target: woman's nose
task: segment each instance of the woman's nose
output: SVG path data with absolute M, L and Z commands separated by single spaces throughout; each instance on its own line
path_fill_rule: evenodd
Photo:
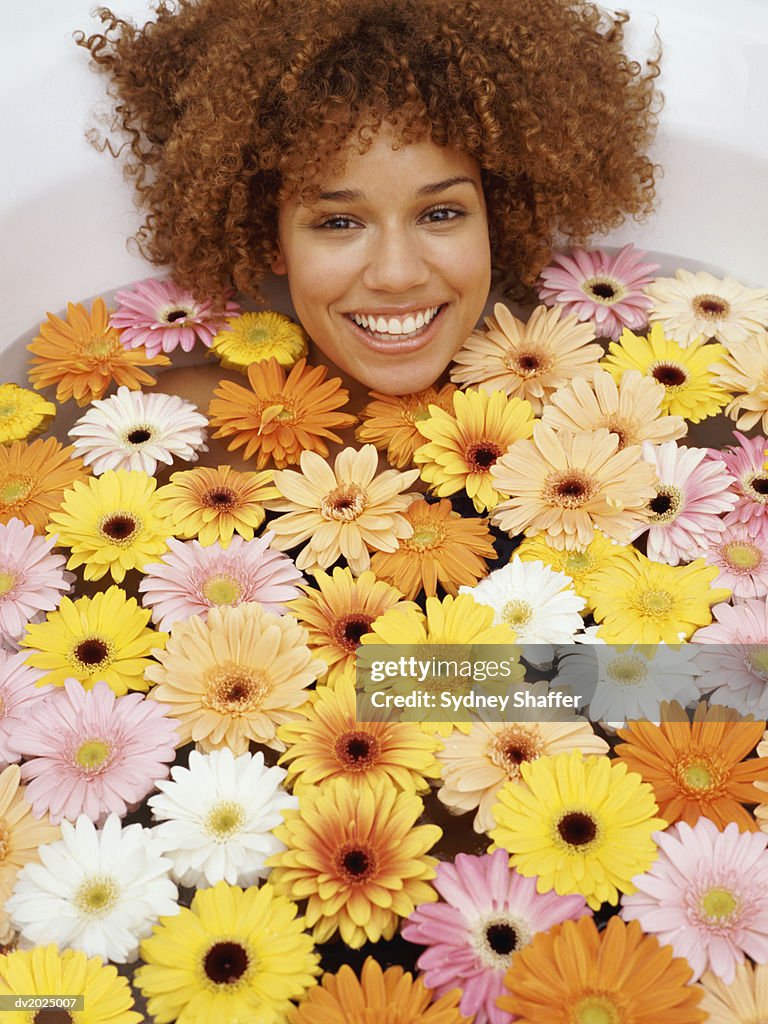
M 429 278 L 429 268 L 418 241 L 411 232 L 403 228 L 392 228 L 376 233 L 369 243 L 365 268 L 362 276 L 363 284 L 372 291 L 383 291 L 393 293 L 404 293 L 427 282 Z

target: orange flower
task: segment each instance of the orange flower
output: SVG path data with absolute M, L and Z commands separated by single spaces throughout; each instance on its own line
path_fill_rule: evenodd
M 373 400 L 362 410 L 361 417 L 363 421 L 356 431 L 356 439 L 364 443 L 373 443 L 379 450 L 386 451 L 387 461 L 395 468 L 402 469 L 412 464 L 414 451 L 424 443 L 424 439 L 415 424 L 430 418 L 429 406 L 434 405 L 448 413 L 453 411 L 452 397 L 457 388 L 452 384 L 446 384 L 438 391 L 432 387 L 409 395 L 389 396 L 373 391 L 369 393 Z
M 28 443 L 20 441 L 7 446 L 0 446 L 0 522 L 5 523 L 14 517 L 32 525 L 37 533 L 44 534 L 51 514 L 60 509 L 63 493 L 77 481 L 85 481 L 89 475 L 83 467 L 82 459 L 73 456 L 75 449 L 71 446 L 64 448 L 54 437 Z
M 143 349 L 128 349 L 121 344 L 119 330 L 109 326 L 109 315 L 103 299 L 97 297 L 89 313 L 82 304 L 68 304 L 66 321 L 48 312 L 48 322 L 41 324 L 40 333 L 27 347 L 33 356 L 29 379 L 36 390 L 57 384 L 56 399 L 61 403 L 73 397 L 80 407 L 102 397 L 113 382 L 137 391 L 142 385 L 155 385 L 155 379 L 143 370 L 141 366 L 170 365 L 168 357 L 161 354 L 149 357 Z
M 323 438 L 339 443 L 342 439 L 330 428 L 343 428 L 356 424 L 356 416 L 334 411 L 346 404 L 349 396 L 338 377 L 325 381 L 327 369 L 323 366 L 307 367 L 305 359 L 298 360 L 288 375 L 275 358 L 249 365 L 247 372 L 252 391 L 228 381 L 221 381 L 214 393 L 217 397 L 210 402 L 208 413 L 211 426 L 219 428 L 213 436 L 217 438 L 233 437 L 227 448 L 231 451 L 245 445 L 244 458 L 249 459 L 255 452 L 258 469 L 262 469 L 272 462 L 278 469 L 298 462 L 303 451 L 317 452 L 324 457 L 329 453 Z
M 401 589 L 406 598 L 413 600 L 423 590 L 427 597 L 436 596 L 438 583 L 448 594 L 456 596 L 460 585 L 474 586 L 488 572 L 486 559 L 496 559 L 496 553 L 486 519 L 464 518 L 452 510 L 450 501 L 445 499 L 436 504 L 431 504 L 422 499 L 416 499 L 404 513 L 404 517 L 413 527 L 413 536 L 400 540 L 398 549 L 393 552 L 378 552 L 371 557 L 371 568 L 377 577 Z
M 763 796 L 753 782 L 766 775 L 768 757 L 744 759 L 763 737 L 765 722 L 738 720 L 735 712 L 713 707 L 708 712 L 705 703 L 699 704 L 692 723 L 687 720 L 685 711 L 675 701 L 662 708 L 661 725 L 643 721 L 633 722 L 617 733 L 623 741 L 614 749 L 618 759 L 652 785 L 659 805 L 659 815 L 670 823 L 681 820 L 692 826 L 702 816 L 707 817 L 723 830 L 729 822 L 736 822 L 741 831 L 758 831 L 758 826 L 753 817 L 741 804 L 758 804 Z

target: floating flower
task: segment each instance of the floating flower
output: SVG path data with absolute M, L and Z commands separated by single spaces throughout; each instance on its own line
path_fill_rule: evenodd
M 211 300 L 200 300 L 170 279 L 148 278 L 133 285 L 133 289 L 116 292 L 117 308 L 110 318 L 111 326 L 120 329 L 120 341 L 126 347 L 135 349 L 141 347 L 152 357 L 160 352 L 168 353 L 179 347 L 186 352 L 190 352 L 198 339 L 205 346 L 210 346 L 215 334 L 223 324 L 225 316 L 238 312 L 239 304 L 230 298 L 226 299 L 223 309 L 215 309 Z
M 583 549 L 593 540 L 595 527 L 621 543 L 627 543 L 633 530 L 648 518 L 647 503 L 652 496 L 655 476 L 652 468 L 640 460 L 641 450 L 637 445 L 618 451 L 618 437 L 604 428 L 589 432 L 558 434 L 540 421 L 534 428 L 533 439 L 517 441 L 492 469 L 495 484 L 511 497 L 496 507 L 492 522 L 512 535 L 523 532 L 528 536 L 543 532 L 550 543 L 568 550 Z
M 707 564 L 716 566 L 720 572 L 713 583 L 732 589 L 734 602 L 767 596 L 768 592 L 768 520 L 763 516 L 746 522 L 732 522 L 726 526 L 715 541 L 711 543 L 705 557 Z
M 138 957 L 140 939 L 148 935 L 160 915 L 173 915 L 179 912 L 176 887 L 168 876 L 170 861 L 160 855 L 148 830 L 135 823 L 121 828 L 119 816 L 112 814 L 106 820 L 100 831 L 82 814 L 74 825 L 66 821 L 62 823 L 60 840 L 39 849 L 40 864 L 28 864 L 21 870 L 6 906 L 14 925 L 27 943 L 39 945 L 53 940 L 60 949 L 71 948 L 118 963 L 130 963 Z
M 661 945 L 669 945 L 677 956 L 684 957 L 692 968 L 695 982 L 707 968 L 729 985 L 734 980 L 737 965 L 743 961 L 745 953 L 758 963 L 768 963 L 768 839 L 765 835 L 741 833 L 734 822 L 722 829 L 706 818 L 700 818 L 693 827 L 683 822 L 656 836 L 659 849 L 658 858 L 652 867 L 634 879 L 637 892 L 623 897 L 621 914 L 624 920 L 637 920 L 644 932 L 657 936 Z
M 485 330 L 475 330 L 455 357 L 451 369 L 451 380 L 461 384 L 479 385 L 487 391 L 503 390 L 508 396 L 529 401 L 534 415 L 540 415 L 552 392 L 576 378 L 588 375 L 602 356 L 602 347 L 594 341 L 595 335 L 591 325 L 577 324 L 575 316 L 567 315 L 560 307 L 548 311 L 544 305 L 535 309 L 526 324 L 519 320 L 503 303 L 495 303 L 493 316 L 485 317 Z
M 418 422 L 418 430 L 428 442 L 415 450 L 414 460 L 420 467 L 421 476 L 437 496 L 445 497 L 465 489 L 477 512 L 494 508 L 503 497 L 490 472 L 496 462 L 518 439 L 530 437 L 533 430 L 533 417 L 530 403 L 517 398 L 508 398 L 503 391 L 470 390 L 465 392 L 456 391 L 453 396 L 453 413 L 431 406 L 429 419 Z
M 413 528 L 412 536 L 401 539 L 395 552 L 378 552 L 371 558 L 371 567 L 377 578 L 399 587 L 407 598 L 413 600 L 422 592 L 428 597 L 436 597 L 438 585 L 447 593 L 456 596 L 461 585 L 474 585 L 487 574 L 487 559 L 495 560 L 497 556 L 486 520 L 472 517 L 465 518 L 453 510 L 449 500 L 443 499 L 436 503 L 419 498 L 412 502 L 403 514 Z
M 273 869 L 270 880 L 278 893 L 299 892 L 307 899 L 306 921 L 316 942 L 326 942 L 339 930 L 342 941 L 355 950 L 367 942 L 393 938 L 401 917 L 408 917 L 419 903 L 435 901 L 437 895 L 427 880 L 434 878 L 436 860 L 426 854 L 443 833 L 437 825 L 414 825 L 424 809 L 421 799 L 412 793 L 400 791 L 385 779 L 353 786 L 344 778 L 329 780 L 323 787 L 303 790 L 298 809 L 285 812 L 285 823 L 274 831 L 288 849 L 270 859 Z
M 55 825 L 65 818 L 74 821 L 81 813 L 99 824 L 112 812 L 122 817 L 152 791 L 157 781 L 167 776 L 169 763 L 174 761 L 177 736 L 175 722 L 165 716 L 165 709 L 137 693 L 116 697 L 105 682 L 99 682 L 88 692 L 75 679 L 68 679 L 52 696 L 31 706 L 24 721 L 18 722 L 9 741 L 12 748 L 25 759 L 21 770 L 23 779 L 28 782 L 27 798 L 38 818 L 47 812 Z
M 729 717 L 721 708 L 707 709 L 705 704 L 699 705 L 691 722 L 680 704 L 671 703 L 660 724 L 635 720 L 617 733 L 622 741 L 616 748 L 617 758 L 630 770 L 638 773 L 652 785 L 662 816 L 670 823 L 680 820 L 692 825 L 703 816 L 722 828 L 734 821 L 742 831 L 757 831 L 752 815 L 741 805 L 759 802 L 762 796 L 753 783 L 764 773 L 768 758 L 746 758 L 762 737 L 766 723 L 735 720 L 736 716 Z
M 629 244 L 613 255 L 601 250 L 571 249 L 570 253 L 557 253 L 549 265 L 542 270 L 537 288 L 539 298 L 549 306 L 555 306 L 575 315 L 579 321 L 591 321 L 600 336 L 617 339 L 624 328 L 642 328 L 647 322 L 651 301 L 642 290 L 653 281 L 653 275 L 660 269 L 658 264 L 642 262 L 648 254 Z
M 710 369 L 722 359 L 725 350 L 722 345 L 696 340 L 686 347 L 666 337 L 660 324 L 653 324 L 647 337 L 635 335 L 627 329 L 623 332 L 619 343 L 610 342 L 608 354 L 602 364 L 618 382 L 627 370 L 636 370 L 662 384 L 667 391 L 662 404 L 662 413 L 680 416 L 694 424 L 708 417 L 719 414 L 732 396 L 718 384 L 716 369 Z
M 6 524 L 0 524 L 0 641 L 13 642 L 20 638 L 28 622 L 39 613 L 55 609 L 63 593 L 69 590 L 74 576 L 64 570 L 65 556 L 52 553 L 53 542 L 35 535 L 32 525 L 27 525 L 13 517 Z
M 72 553 L 67 564 L 68 569 L 84 566 L 83 575 L 85 580 L 99 580 L 109 572 L 116 582 L 121 583 L 132 568 L 142 570 L 149 561 L 167 550 L 167 539 L 171 531 L 170 523 L 163 518 L 155 491 L 157 481 L 142 471 L 106 470 L 102 477 L 92 477 L 86 482 L 77 482 L 64 495 L 60 511 L 49 516 L 48 535 L 54 538 L 59 546 L 69 547 Z
M 327 440 L 338 443 L 343 439 L 334 431 L 355 425 L 356 417 L 336 410 L 346 405 L 349 395 L 337 376 L 326 381 L 327 368 L 323 366 L 307 366 L 305 358 L 298 361 L 287 375 L 275 358 L 252 364 L 247 369 L 251 391 L 224 379 L 216 389 L 208 411 L 211 427 L 217 427 L 215 438 L 233 437 L 228 446 L 229 451 L 245 446 L 243 458 L 249 459 L 255 454 L 258 470 L 271 463 L 278 468 L 298 463 L 303 452 L 315 452 L 324 457 L 328 456 Z
M 99 957 L 88 958 L 80 951 L 66 950 L 60 951 L 55 944 L 28 950 L 16 950 L 4 955 L 0 972 L 0 996 L 7 1000 L 11 997 L 41 998 L 55 1001 L 56 997 L 71 998 L 73 994 L 81 995 L 87 1011 L 79 1011 L 81 1024 L 141 1024 L 144 1015 L 133 1010 L 134 1002 L 128 980 L 118 975 L 117 970 L 113 965 L 104 965 Z M 11 1024 L 26 1024 L 30 1019 L 28 1011 L 11 1011 L 6 1019 Z M 45 1014 L 66 1013 L 62 1010 L 40 1010 L 36 1016 L 42 1021 Z
M 374 445 L 365 445 L 360 450 L 345 448 L 336 456 L 333 467 L 313 451 L 303 451 L 300 460 L 301 472 L 286 470 L 275 472 L 274 481 L 281 497 L 266 503 L 270 509 L 284 513 L 269 524 L 276 536 L 271 545 L 278 550 L 286 550 L 308 541 L 296 560 L 297 569 L 304 570 L 326 569 L 341 557 L 345 558 L 352 573 L 359 575 L 370 567 L 370 551 L 395 551 L 399 539 L 411 536 L 412 528 L 403 514 L 414 496 L 401 493 L 418 477 L 418 470 L 403 472 L 387 470 L 377 476 L 378 460 Z
M 288 316 L 272 311 L 242 313 L 238 316 L 227 318 L 226 327 L 219 329 L 211 344 L 211 352 L 218 357 L 223 367 L 245 372 L 251 364 L 275 358 L 282 367 L 289 369 L 301 358 L 308 354 L 308 337 L 302 327 Z
M 74 449 L 97 476 L 107 470 L 139 470 L 151 475 L 155 473 L 158 463 L 169 465 L 175 460 L 196 461 L 200 452 L 208 451 L 205 442 L 207 419 L 197 411 L 197 407 L 175 395 L 155 393 L 132 392 L 126 387 L 119 387 L 117 394 L 105 399 L 94 401 L 89 409 L 68 432 L 74 440 Z
M 441 767 L 442 784 L 437 793 L 439 800 L 457 814 L 476 810 L 473 826 L 476 832 L 487 832 L 495 826 L 492 810 L 504 783 L 521 781 L 521 764 L 578 749 L 584 754 L 607 754 L 608 746 L 605 740 L 595 735 L 591 724 L 581 717 L 562 722 L 562 711 L 545 708 L 536 712 L 541 721 L 494 722 L 482 721 L 473 722 L 467 735 L 455 732 L 441 740 L 442 748 L 436 755 Z M 546 684 L 538 683 L 531 686 L 534 692 L 546 692 Z
M 379 451 L 386 451 L 387 462 L 396 469 L 404 469 L 412 463 L 415 450 L 423 444 L 424 440 L 416 424 L 429 418 L 429 406 L 433 405 L 450 414 L 453 408 L 453 395 L 456 390 L 455 385 L 449 383 L 442 386 L 439 391 L 434 386 L 412 394 L 390 396 L 375 392 L 368 392 L 372 399 L 363 409 L 360 415 L 361 421 L 355 432 L 356 439 L 362 443 L 373 443 Z
M 285 847 L 271 833 L 283 820 L 282 811 L 297 806 L 298 800 L 281 787 L 286 774 L 280 767 L 265 767 L 263 753 L 234 755 L 230 749 L 224 748 L 205 755 L 193 750 L 189 756 L 189 767 L 177 765 L 171 769 L 172 780 L 155 783 L 160 792 L 148 800 L 154 816 L 160 823 L 151 830 L 159 848 L 173 862 L 172 875 L 182 886 L 205 888 L 221 881 L 246 886 L 257 884 L 269 875 L 265 860 Z
M 272 485 L 273 471 L 239 472 L 226 465 L 216 467 L 203 467 L 171 474 L 170 483 L 157 490 L 160 512 L 169 519 L 175 536 L 187 539 L 197 537 L 201 545 L 207 546 L 219 541 L 224 548 L 229 544 L 235 532 L 246 540 L 251 540 L 265 519 L 264 502 L 278 493 Z
M 313 984 L 320 970 L 311 939 L 303 931 L 304 919 L 297 916 L 297 905 L 276 894 L 270 883 L 244 890 L 220 882 L 213 888 L 196 892 L 190 908 L 181 908 L 179 916 L 162 919 L 152 936 L 141 943 L 141 956 L 145 963 L 136 971 L 135 982 L 147 999 L 148 1011 L 158 1024 L 192 1024 L 197 1021 L 284 1021 L 293 1004 Z
M 673 277 L 660 277 L 644 289 L 652 304 L 649 319 L 654 323 L 660 323 L 668 334 L 683 345 L 689 345 L 699 337 L 716 339 L 727 346 L 748 340 L 763 330 L 768 320 L 768 289 L 749 289 L 730 276 L 720 279 L 707 272 L 693 273 L 684 269 L 678 269 Z
M 747 600 L 734 607 L 722 603 L 713 609 L 714 623 L 697 631 L 692 638 L 693 643 L 700 644 L 698 659 L 701 676 L 699 683 L 702 692 L 713 690 L 713 699 L 744 714 L 755 714 L 764 718 L 768 715 L 768 694 L 765 689 L 768 675 L 768 601 L 767 597 Z
M 469 1020 L 461 1014 L 458 1008 L 459 993 L 457 989 L 437 999 L 420 978 L 415 979 L 398 965 L 391 966 L 384 970 L 371 956 L 364 961 L 359 981 L 349 965 L 344 964 L 335 975 L 327 971 L 323 974 L 321 987 L 312 989 L 297 1009 L 292 1009 L 286 1019 L 292 1024 L 327 1024 L 331 1021 L 353 1022 L 359 1020 L 375 1022 L 394 1019 L 400 1024 L 469 1024 Z
M 52 687 L 48 685 L 38 686 L 37 682 L 44 673 L 26 664 L 28 655 L 25 651 L 9 654 L 0 647 L 0 765 L 18 761 L 20 756 L 9 744 L 18 723 L 25 721 L 32 708 L 43 696 L 51 691 Z
M 30 442 L 16 442 L 7 446 L 0 446 L 0 522 L 6 523 L 14 517 L 33 526 L 36 533 L 44 533 L 51 513 L 59 509 L 64 491 L 76 482 L 85 480 L 87 476 L 81 459 L 75 456 L 73 447 L 64 447 L 53 437 Z
M 504 993 L 503 979 L 516 953 L 528 945 L 537 932 L 545 931 L 565 920 L 575 920 L 589 913 L 583 897 L 536 893 L 536 880 L 524 877 L 509 868 L 507 852 L 498 849 L 492 855 L 476 856 L 459 853 L 453 863 L 438 863 L 434 885 L 443 900 L 418 907 L 401 929 L 404 940 L 428 947 L 417 961 L 425 984 L 442 996 L 458 987 L 461 992 L 460 1011 L 473 1016 L 474 1024 L 506 1024 L 514 1018 L 498 1007 L 495 1000 Z
M 0 444 L 7 444 L 14 441 L 24 440 L 45 430 L 56 412 L 56 405 L 29 390 L 12 383 L 1 383 L 0 388 Z
M 705 972 L 699 981 L 704 991 L 701 1007 L 703 1011 L 709 1014 L 707 1018 L 708 1024 L 752 1024 L 768 1018 L 768 965 L 753 965 L 747 960 L 736 966 L 734 979 L 728 986 L 715 974 L 710 971 Z
M 637 922 L 626 925 L 617 917 L 612 917 L 602 932 L 589 917 L 564 924 L 538 934 L 530 945 L 515 957 L 504 981 L 511 994 L 500 997 L 499 1006 L 528 1024 L 552 1024 L 556 1021 L 572 1021 L 581 1024 L 654 1024 L 662 1019 L 667 1024 L 700 1024 L 708 1018 L 699 1007 L 702 992 L 689 984 L 692 970 L 684 958 L 670 958 L 669 951 L 654 938 L 643 934 Z
M 732 345 L 717 367 L 717 382 L 734 397 L 726 407 L 725 413 L 732 418 L 740 429 L 750 429 L 761 423 L 763 431 L 768 431 L 768 333 L 764 330 L 749 340 Z
M 652 561 L 639 553 L 635 559 L 622 564 L 615 563 L 597 573 L 593 585 L 593 612 L 596 622 L 602 623 L 598 635 L 608 644 L 652 644 L 661 642 L 672 645 L 683 639 L 689 639 L 696 629 L 711 622 L 712 606 L 729 598 L 731 591 L 711 585 L 718 574 L 715 567 L 709 566 L 700 558 L 684 566 L 672 566 Z
M 144 678 L 145 669 L 150 665 L 150 653 L 164 644 L 168 634 L 146 628 L 150 612 L 139 608 L 135 598 L 129 598 L 115 585 L 105 591 L 73 601 L 66 597 L 62 598 L 59 610 L 48 613 L 45 623 L 29 624 L 22 646 L 32 649 L 26 660 L 29 665 L 46 671 L 39 682 L 61 686 L 67 678 L 77 678 L 86 689 L 91 689 L 96 681 L 104 679 L 118 697 L 130 689 L 147 691 L 149 685 Z
M 278 726 L 297 717 L 295 710 L 307 699 L 306 689 L 317 677 L 322 664 L 313 658 L 307 646 L 307 632 L 290 616 L 278 616 L 266 611 L 256 602 L 230 607 L 212 608 L 205 621 L 197 615 L 175 625 L 164 651 L 155 652 L 160 664 L 151 664 L 146 671 L 146 679 L 155 683 L 150 696 L 171 706 L 170 714 L 178 720 L 181 743 L 196 742 L 205 753 L 227 746 L 237 755 L 247 752 L 250 740 L 281 750 L 275 734 Z
M 734 522 L 747 522 L 753 519 L 768 517 L 768 469 L 764 468 L 765 452 L 768 448 L 768 439 L 760 435 L 749 438 L 737 431 L 733 431 L 738 444 L 726 447 L 720 451 L 710 450 L 711 457 L 716 460 L 722 460 L 727 470 L 734 479 L 733 488 L 737 496 L 737 503 L 733 511 L 728 514 L 725 519 L 726 524 Z
M 520 764 L 524 785 L 508 782 L 500 791 L 493 812 L 496 824 L 489 833 L 496 846 L 510 851 L 510 865 L 527 877 L 538 876 L 537 888 L 540 893 L 553 889 L 559 894 L 581 893 L 594 910 L 606 902 L 616 905 L 619 892 L 634 892 L 632 877 L 648 869 L 657 855 L 653 834 L 667 823 L 654 815 L 658 809 L 650 786 L 636 773 L 628 773 L 626 765 L 596 754 L 583 758 L 580 750 L 573 751 Z
M 137 390 L 143 385 L 153 385 L 157 382 L 141 367 L 167 365 L 171 361 L 163 355 L 128 350 L 122 345 L 119 331 L 109 324 L 109 315 L 103 299 L 97 298 L 89 312 L 82 304 L 68 304 L 65 321 L 48 312 L 48 320 L 40 326 L 40 333 L 27 347 L 33 355 L 29 379 L 36 391 L 56 384 L 56 400 L 61 403 L 73 398 L 80 407 L 102 397 L 113 382 Z
M 182 542 L 172 539 L 167 540 L 169 549 L 158 563 L 146 564 L 138 587 L 144 606 L 152 608 L 153 621 L 163 630 L 196 614 L 204 619 L 211 608 L 237 605 L 248 602 L 258 602 L 268 611 L 283 615 L 288 601 L 299 595 L 297 584 L 304 579 L 290 558 L 269 548 L 273 534 L 267 533 L 260 538 L 245 541 L 239 536 L 233 537 L 226 549 L 217 543 L 204 547 L 196 541 Z

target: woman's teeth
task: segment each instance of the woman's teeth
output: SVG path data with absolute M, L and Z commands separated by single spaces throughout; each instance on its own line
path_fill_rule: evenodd
M 386 337 L 391 336 L 401 336 L 415 333 L 430 323 L 441 307 L 435 306 L 419 312 L 414 315 L 410 314 L 404 317 L 389 317 L 360 314 L 353 314 L 352 318 L 357 325 L 375 334 Z

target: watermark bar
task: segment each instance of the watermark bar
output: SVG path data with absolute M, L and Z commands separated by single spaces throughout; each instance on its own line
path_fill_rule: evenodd
M 83 994 L 77 995 L 58 994 L 42 995 L 38 993 L 27 995 L 22 994 L 0 995 L 0 1012 L 23 1011 L 34 1013 L 47 1010 L 54 1011 L 63 1011 L 68 1013 L 85 1011 Z

